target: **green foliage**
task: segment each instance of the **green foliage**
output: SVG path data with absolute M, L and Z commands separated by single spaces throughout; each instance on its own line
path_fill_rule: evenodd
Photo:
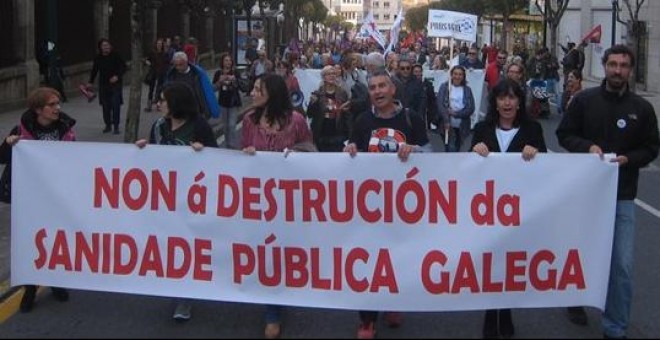
M 405 18 L 405 25 L 409 31 L 416 31 L 420 30 L 425 29 L 428 21 L 428 14 L 429 6 L 425 5 L 425 6 L 414 7 L 409 9 L 406 13 Z

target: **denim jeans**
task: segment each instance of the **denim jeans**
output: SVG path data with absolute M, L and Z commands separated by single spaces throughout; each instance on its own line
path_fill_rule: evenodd
M 121 88 L 116 89 L 102 89 L 100 92 L 102 105 L 103 115 L 103 119 L 106 127 L 110 127 L 112 125 L 116 130 L 120 123 L 120 113 L 122 98 Z
M 632 295 L 633 280 L 632 276 L 633 272 L 635 226 L 635 208 L 634 201 L 630 200 L 617 200 L 613 245 L 610 272 L 605 308 L 602 314 L 602 322 L 604 334 L 610 337 L 625 337 L 630 318 Z
M 461 130 L 460 128 L 450 127 L 449 135 L 448 140 L 448 145 L 446 145 L 447 149 L 446 148 L 445 152 L 460 152 L 460 151 L 463 141 L 462 142 Z
M 240 139 L 238 131 L 236 129 L 237 122 L 237 118 L 239 114 L 239 107 L 228 107 L 220 106 L 221 114 L 221 118 L 224 124 L 224 131 L 225 147 L 229 149 L 239 149 L 240 145 Z

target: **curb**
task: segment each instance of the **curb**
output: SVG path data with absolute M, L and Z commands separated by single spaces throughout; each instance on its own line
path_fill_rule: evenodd
M 15 286 L 17 287 L 12 287 L 2 293 L 0 297 L 0 324 L 4 323 L 7 320 L 16 313 L 19 309 L 21 300 L 23 296 L 24 290 L 22 286 Z M 9 281 L 4 281 L 6 282 L 2 282 L 3 290 L 5 285 L 9 283 Z

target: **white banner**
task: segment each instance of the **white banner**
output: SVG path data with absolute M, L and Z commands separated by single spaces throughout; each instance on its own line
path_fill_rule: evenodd
M 466 76 L 467 82 L 472 90 L 475 101 L 476 110 L 472 117 L 472 126 L 485 117 L 487 110 L 487 91 L 485 85 L 485 74 L 484 70 L 477 70 L 469 69 Z M 303 106 L 306 110 L 309 103 L 309 99 L 312 92 L 318 89 L 322 81 L 321 70 L 315 69 L 297 69 L 293 71 L 296 78 L 297 78 L 304 97 Z M 437 95 L 440 85 L 448 80 L 449 74 L 447 70 L 423 70 L 423 79 L 431 79 L 434 85 L 434 92 Z M 359 72 L 367 73 L 364 71 L 360 70 Z
M 472 42 L 476 42 L 478 23 L 476 15 L 459 12 L 440 10 L 435 10 L 429 9 L 427 29 L 428 29 L 428 37 L 452 38 Z
M 603 308 L 606 295 L 616 199 L 617 167 L 590 154 L 539 154 L 534 161 L 524 162 L 518 154 L 493 154 L 485 159 L 473 153 L 415 154 L 405 163 L 394 154 L 362 153 L 353 158 L 344 153 L 292 153 L 286 158 L 280 153 L 258 152 L 254 157 L 238 151 L 208 148 L 196 153 L 189 147 L 148 145 L 144 150 L 129 144 L 21 141 L 14 148 L 11 260 L 12 285 L 32 284 L 164 296 L 330 308 L 414 311 L 470 310 L 492 308 L 583 306 Z

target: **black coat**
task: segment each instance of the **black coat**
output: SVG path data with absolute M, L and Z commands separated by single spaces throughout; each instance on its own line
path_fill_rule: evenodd
M 507 150 L 501 151 L 496 134 L 496 127 L 494 123 L 487 121 L 480 122 L 475 125 L 471 148 L 479 142 L 483 142 L 488 148 L 490 152 L 522 152 L 525 145 L 529 145 L 535 148 L 540 152 L 547 152 L 547 148 L 544 140 L 542 128 L 540 124 L 533 120 L 521 120 L 519 130 L 512 140 Z

